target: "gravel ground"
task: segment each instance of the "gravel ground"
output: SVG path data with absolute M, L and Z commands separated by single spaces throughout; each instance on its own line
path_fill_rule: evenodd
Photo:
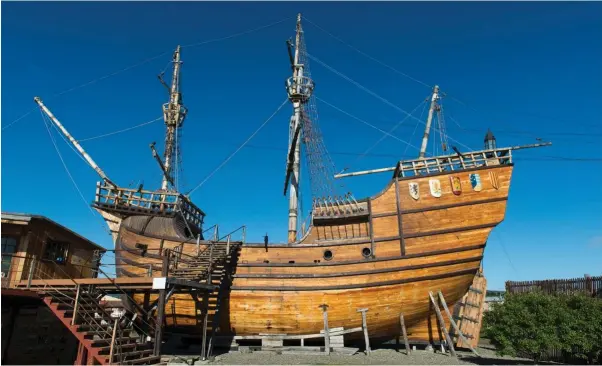
M 438 352 L 431 352 L 420 350 L 413 351 L 410 355 L 406 355 L 404 350 L 399 352 L 394 349 L 376 349 L 368 356 L 361 351 L 353 355 L 330 354 L 330 356 L 322 355 L 280 354 L 268 351 L 257 351 L 249 353 L 235 352 L 217 355 L 214 360 L 202 362 L 197 358 L 193 359 L 189 356 L 183 356 L 188 360 L 188 364 L 225 365 L 407 365 L 497 365 L 501 364 L 508 365 L 525 365 L 534 364 L 530 360 L 518 358 L 497 356 L 492 348 L 487 346 L 477 348 L 477 350 L 481 357 L 477 357 L 469 351 L 457 351 L 459 357 L 455 358 L 449 355 Z M 172 358 L 168 364 L 184 364 L 184 359 Z
M 429 352 L 421 350 L 413 351 L 410 355 L 406 355 L 404 351 L 399 352 L 392 349 L 381 349 L 375 350 L 368 356 L 361 352 L 351 356 L 338 354 L 324 355 L 301 355 L 277 354 L 270 352 L 241 353 L 237 352 L 220 355 L 211 363 L 220 365 L 233 364 L 240 365 L 244 364 L 251 365 L 297 365 L 301 364 L 318 365 L 366 365 L 370 364 L 381 365 L 463 365 L 478 364 L 483 365 L 506 364 L 533 364 L 528 360 L 496 356 L 493 350 L 479 347 L 478 352 L 482 357 L 478 358 L 469 352 L 458 351 L 459 358 L 455 358 L 449 355 L 438 352 Z

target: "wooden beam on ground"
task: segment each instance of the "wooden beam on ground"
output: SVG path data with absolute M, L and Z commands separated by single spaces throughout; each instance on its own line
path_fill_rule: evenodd
M 439 307 L 431 291 L 429 291 L 429 296 L 431 301 L 433 305 L 439 322 L 441 330 L 443 331 L 446 341 L 448 344 L 449 349 L 452 356 L 457 357 L 453 343 L 449 334 L 446 328 L 444 320 Z
M 443 295 L 441 291 L 438 291 L 438 296 L 449 319 L 451 324 L 454 328 L 459 336 L 463 341 L 469 348 L 477 357 L 481 357 L 478 353 L 471 345 L 463 334 L 458 326 L 454 320 L 452 315 L 447 305 Z

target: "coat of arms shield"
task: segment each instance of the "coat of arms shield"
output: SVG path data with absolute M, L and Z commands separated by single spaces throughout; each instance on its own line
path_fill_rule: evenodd
M 479 174 L 475 173 L 469 175 L 471 185 L 473 189 L 473 190 L 478 192 L 482 190 L 482 186 L 481 181 Z
M 489 173 L 489 177 L 493 188 L 497 190 L 499 190 L 500 187 L 499 180 L 497 172 L 493 171 L 490 171 Z
M 450 181 L 452 189 L 452 192 L 456 195 L 460 195 L 462 191 L 461 185 L 461 181 L 459 177 L 457 176 L 450 176 Z
M 414 182 L 410 182 L 412 183 L 409 183 L 409 191 L 410 195 L 413 199 L 418 200 L 419 198 L 419 187 L 418 183 Z
M 437 179 L 430 179 L 429 182 L 430 191 L 432 196 L 437 198 L 441 197 L 441 193 L 442 194 L 440 181 Z

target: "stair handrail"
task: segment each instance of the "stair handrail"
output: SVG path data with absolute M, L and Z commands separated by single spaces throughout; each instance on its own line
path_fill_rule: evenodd
M 54 264 L 61 272 L 67 276 L 69 280 L 77 286 L 79 285 L 71 276 L 54 261 L 50 260 L 44 260 Z M 115 282 L 114 280 L 107 276 L 105 272 L 98 266 L 97 270 L 103 273 L 109 280 L 112 284 L 127 296 L 129 297 Z M 109 319 L 112 319 L 111 315 L 106 312 L 104 308 L 97 302 L 97 307 L 100 311 L 98 312 L 104 315 Z M 123 348 L 120 340 L 117 345 L 119 349 L 120 364 L 122 361 L 122 352 Z M 121 329 L 121 325 L 117 322 L 118 330 L 120 335 L 123 335 L 123 330 Z M 107 295 L 107 293 L 99 289 L 94 286 L 93 288 L 102 294 Z M 102 325 L 97 323 L 94 315 L 92 315 L 92 319 L 96 322 L 96 324 L 102 327 Z M 122 316 L 117 319 L 118 322 L 125 316 Z M 144 334 L 148 336 L 149 335 L 141 330 L 140 331 Z M 133 301 L 133 302 L 138 309 L 139 306 Z M 109 362 L 114 362 L 111 358 Z M 151 326 L 151 325 L 145 322 L 147 325 Z M 88 311 L 83 310 L 88 314 Z M 46 286 L 48 284 L 45 282 Z
M 243 225 L 231 231 L 217 240 L 217 242 L 219 242 L 223 239 L 237 232 L 242 230 L 243 242 L 245 241 L 246 237 L 246 225 Z
M 130 301 L 138 311 L 140 311 L 143 316 L 149 319 L 151 318 L 149 314 L 130 296 L 116 283 L 114 279 L 110 278 L 99 266 L 98 269 L 116 288 L 120 292 L 124 294 Z M 152 329 L 154 329 L 154 327 L 143 319 L 139 319 Z M 145 335 L 149 337 L 150 337 L 150 335 L 140 329 L 141 332 Z M 129 319 L 131 320 L 133 324 L 133 320 Z M 156 323 L 155 326 L 157 326 Z

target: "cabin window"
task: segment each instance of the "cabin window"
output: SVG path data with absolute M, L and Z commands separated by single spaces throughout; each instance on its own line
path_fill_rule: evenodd
M 10 269 L 12 259 L 13 255 L 16 251 L 17 247 L 17 238 L 4 236 L 1 239 L 1 251 L 2 257 L 1 270 L 3 277 L 8 276 Z
M 64 242 L 60 242 L 48 240 L 46 244 L 46 247 L 43 255 L 43 259 L 51 260 L 59 264 L 65 264 L 67 260 L 68 254 L 69 244 Z
M 365 258 L 369 258 L 370 257 L 372 253 L 370 248 L 366 247 L 362 249 L 362 254 Z
M 327 261 L 332 259 L 333 258 L 333 254 L 331 250 L 325 250 L 323 256 L 326 261 L 327 259 Z

